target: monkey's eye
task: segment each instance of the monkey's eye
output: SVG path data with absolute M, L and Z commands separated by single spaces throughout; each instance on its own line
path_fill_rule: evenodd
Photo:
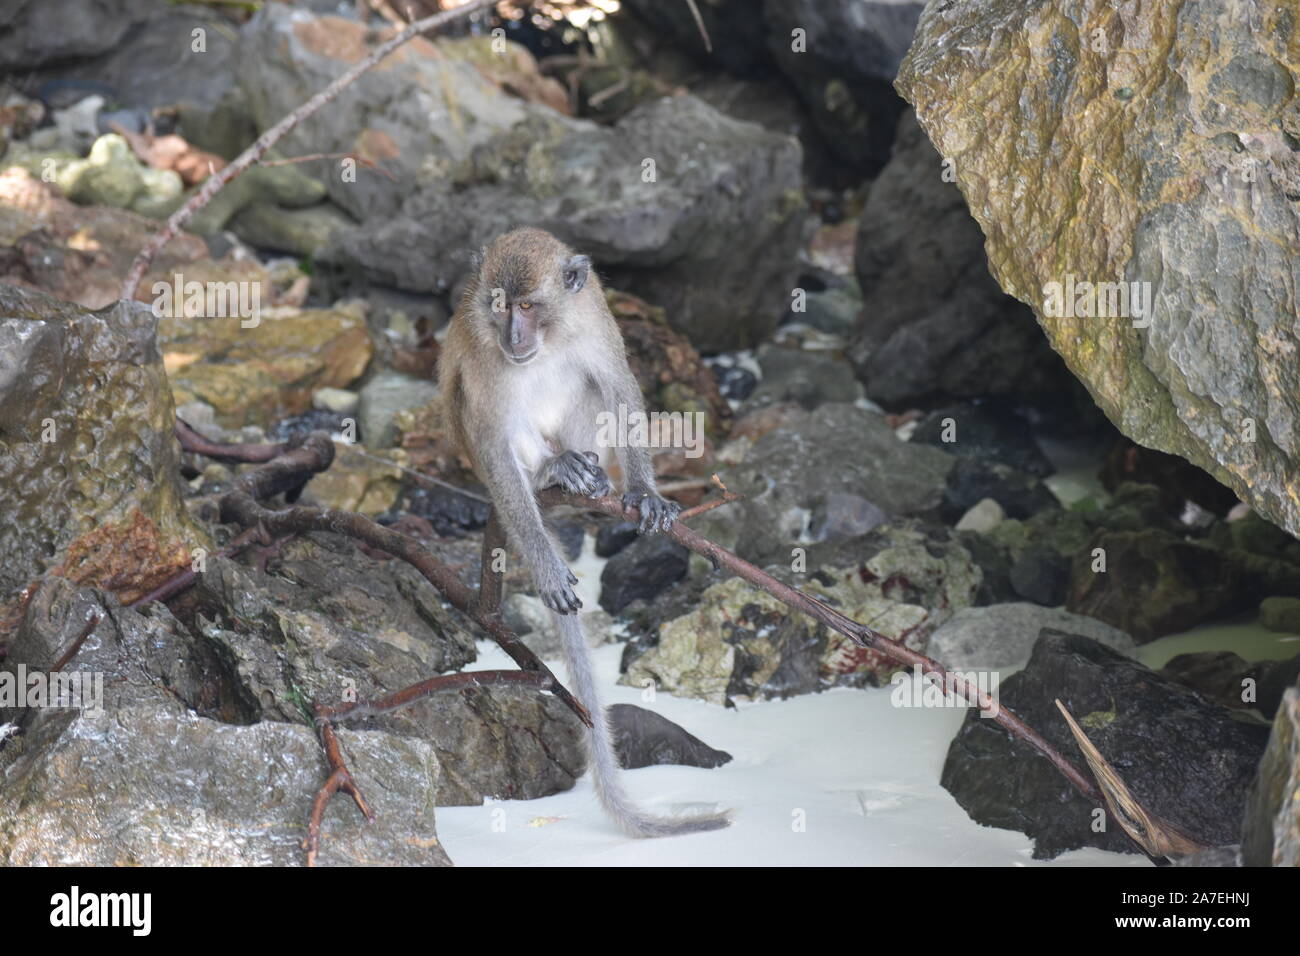
M 517 303 L 519 308 L 524 311 L 528 311 L 532 309 L 533 305 L 530 301 L 522 301 Z

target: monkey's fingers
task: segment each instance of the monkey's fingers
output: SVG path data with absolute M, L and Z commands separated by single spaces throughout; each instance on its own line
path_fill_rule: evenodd
M 567 614 L 574 613 L 584 605 L 570 586 L 561 588 L 541 591 L 540 596 L 544 604 L 549 608 L 559 614 Z
M 598 475 L 594 481 L 588 497 L 595 499 L 603 497 L 612 493 L 613 487 L 607 475 L 602 469 L 598 469 Z
M 661 513 L 659 530 L 666 533 L 672 526 L 681 512 L 681 507 L 677 502 L 665 499 L 662 499 L 663 507 Z

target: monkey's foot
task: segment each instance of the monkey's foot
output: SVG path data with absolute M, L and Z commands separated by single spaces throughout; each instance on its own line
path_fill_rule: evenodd
M 611 493 L 612 485 L 606 473 L 598 464 L 598 456 L 593 452 L 582 453 L 574 451 L 566 451 L 546 462 L 543 468 L 541 486 L 559 485 L 567 493 L 594 498 L 599 498 Z
M 567 614 L 574 613 L 582 607 L 582 603 L 573 588 L 579 579 L 560 562 L 556 574 L 548 576 L 548 580 L 544 580 L 539 576 L 536 581 L 538 596 L 547 607 L 559 614 Z
M 667 531 L 676 519 L 681 510 L 680 505 L 673 501 L 664 498 L 655 492 L 631 490 L 623 495 L 622 502 L 625 509 L 630 508 L 638 510 L 640 517 L 637 530 L 642 534 Z

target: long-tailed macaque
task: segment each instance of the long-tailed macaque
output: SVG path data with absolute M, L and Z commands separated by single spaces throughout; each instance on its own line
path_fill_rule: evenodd
M 508 536 L 530 569 L 539 597 L 554 612 L 575 696 L 589 708 L 593 722 L 589 762 L 600 801 L 622 830 L 633 836 L 660 836 L 719 828 L 730 823 L 726 813 L 662 819 L 639 811 L 622 789 L 605 710 L 595 684 L 589 652 L 576 612 L 582 605 L 572 586 L 577 583 L 544 525 L 534 492 L 556 485 L 573 494 L 597 498 L 613 491 L 605 470 L 610 449 L 598 443 L 598 414 L 626 408 L 626 417 L 644 411 L 639 385 L 628 367 L 623 340 L 587 256 L 578 255 L 544 230 L 522 228 L 501 236 L 484 249 L 442 346 L 438 378 L 455 435 L 489 493 Z M 624 480 L 624 505 L 638 510 L 642 534 L 668 529 L 680 508 L 658 494 L 649 449 L 617 441 L 617 450 Z

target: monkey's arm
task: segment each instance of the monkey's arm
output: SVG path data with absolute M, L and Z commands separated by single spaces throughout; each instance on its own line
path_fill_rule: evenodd
M 638 509 L 640 514 L 639 531 L 644 534 L 654 531 L 667 531 L 681 510 L 678 504 L 662 497 L 657 491 L 652 457 L 649 448 L 629 442 L 620 442 L 616 450 L 624 477 L 623 506 Z M 603 403 L 616 414 L 620 405 L 626 406 L 629 420 L 634 413 L 644 413 L 644 403 L 639 385 L 627 364 L 625 356 L 620 354 L 616 363 L 617 373 L 600 378 Z
M 582 604 L 572 587 L 578 579 L 569 571 L 545 527 L 532 487 L 508 445 L 503 442 L 492 447 L 480 449 L 479 460 L 483 462 L 482 477 L 489 490 L 494 505 L 508 536 L 529 567 L 539 596 L 545 605 L 560 614 L 574 613 Z

